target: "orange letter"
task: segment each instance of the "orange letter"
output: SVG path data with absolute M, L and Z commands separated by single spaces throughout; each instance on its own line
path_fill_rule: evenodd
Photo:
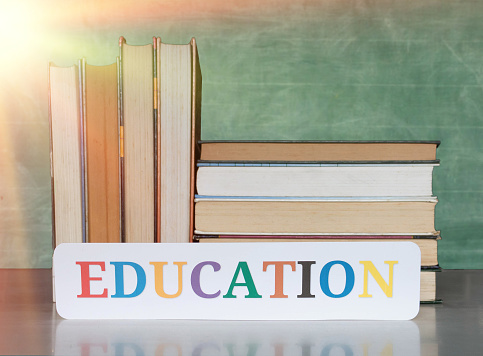
M 167 298 L 175 298 L 179 296 L 182 292 L 182 266 L 187 264 L 187 262 L 173 262 L 173 264 L 178 266 L 178 291 L 174 294 L 169 294 L 165 293 L 164 289 L 163 280 L 163 267 L 169 263 L 165 262 L 150 262 L 150 264 L 154 266 L 155 270 L 155 288 L 156 292 L 160 297 Z
M 272 295 L 270 295 L 270 298 L 288 298 L 288 296 L 283 293 L 283 265 L 287 265 L 291 266 L 293 272 L 295 269 L 295 261 L 274 261 L 270 262 L 264 261 L 263 264 L 264 273 L 269 265 L 274 265 L 275 271 L 275 293 Z

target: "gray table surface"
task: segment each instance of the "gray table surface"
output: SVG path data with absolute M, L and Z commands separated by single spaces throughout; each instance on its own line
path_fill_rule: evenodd
M 438 305 L 421 305 L 420 312 L 416 318 L 410 321 L 295 321 L 287 322 L 261 321 L 253 322 L 231 321 L 173 321 L 151 320 L 127 321 L 123 320 L 113 321 L 64 320 L 57 315 L 51 296 L 52 291 L 51 270 L 3 269 L 0 273 L 0 354 L 25 355 L 29 354 L 82 355 L 208 355 L 245 356 L 272 355 L 276 356 L 297 355 L 303 356 L 330 355 L 483 355 L 483 270 L 445 270 L 437 274 L 437 296 L 444 301 Z

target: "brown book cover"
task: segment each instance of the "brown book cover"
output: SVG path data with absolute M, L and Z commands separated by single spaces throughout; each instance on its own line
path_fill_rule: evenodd
M 103 66 L 88 65 L 84 59 L 82 63 L 83 72 L 84 141 L 86 209 L 86 242 L 120 242 L 120 198 L 119 175 L 119 136 L 117 63 Z
M 306 162 L 315 161 L 319 162 L 342 161 L 356 162 L 389 161 L 436 161 L 436 149 L 440 142 L 436 141 L 201 141 L 201 160 L 206 161 L 283 161 Z

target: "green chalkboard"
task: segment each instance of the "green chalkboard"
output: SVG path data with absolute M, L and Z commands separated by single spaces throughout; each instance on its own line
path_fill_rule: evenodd
M 483 71 L 483 2 L 467 1 L 432 1 L 428 2 L 404 1 L 374 2 L 328 2 L 288 14 L 280 14 L 269 20 L 255 17 L 237 25 L 219 24 L 220 35 L 208 34 L 198 39 L 204 77 L 202 127 L 202 139 L 410 140 L 442 140 L 437 153 L 442 165 L 434 171 L 433 189 L 439 200 L 436 210 L 436 228 L 441 230 L 442 239 L 439 243 L 439 261 L 443 268 L 483 268 L 483 232 Z

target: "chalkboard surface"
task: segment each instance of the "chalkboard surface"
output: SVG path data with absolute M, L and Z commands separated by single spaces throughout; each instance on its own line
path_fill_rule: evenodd
M 440 200 L 436 209 L 436 228 L 441 231 L 442 239 L 439 243 L 439 261 L 443 268 L 482 268 L 483 230 L 483 37 L 483 2 L 465 1 L 441 1 L 419 2 L 413 1 L 327 2 L 265 22 L 262 18 L 246 19 L 247 23 L 222 35 L 200 38 L 199 45 L 204 71 L 202 139 L 352 140 L 442 140 L 437 155 L 442 164 L 434 171 L 433 190 Z
M 85 2 L 81 7 L 67 6 L 60 0 L 55 0 L 42 7 L 35 0 L 25 0 L 20 12 L 24 21 L 14 21 L 1 55 L 0 118 L 0 255 L 1 267 L 51 267 L 50 184 L 47 91 L 47 62 L 70 66 L 83 56 L 92 64 L 112 64 L 119 52 L 118 39 L 122 34 L 131 44 L 150 44 L 154 35 L 169 43 L 188 43 L 191 37 L 196 37 L 203 75 L 202 140 L 441 140 L 437 155 L 442 165 L 434 170 L 433 190 L 440 200 L 436 209 L 436 228 L 441 231 L 442 239 L 439 243 L 439 258 L 442 268 L 483 268 L 483 95 L 483 1 L 459 0 L 398 1 L 394 0 L 355 1 L 325 0 L 318 1 L 288 0 L 247 1 L 227 0 L 182 1 L 174 3 L 166 1 L 124 1 L 114 6 L 101 6 L 99 2 Z

